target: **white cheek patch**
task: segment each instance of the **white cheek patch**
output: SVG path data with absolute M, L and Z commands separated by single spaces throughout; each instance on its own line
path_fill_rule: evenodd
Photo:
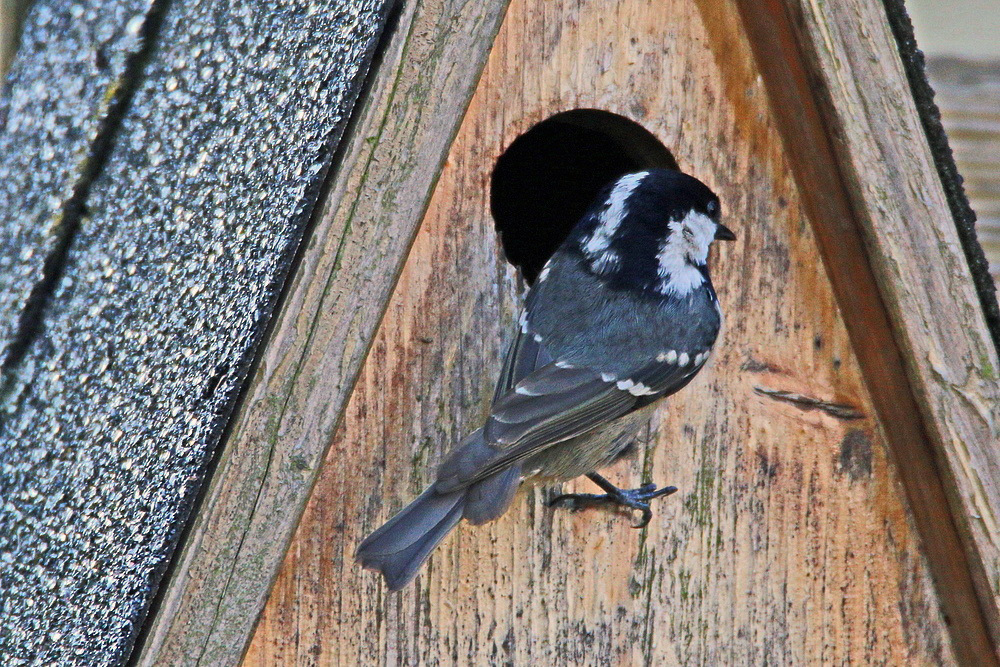
M 660 280 L 656 289 L 662 293 L 677 296 L 685 296 L 704 282 L 704 277 L 698 267 L 706 263 L 710 244 L 714 239 L 717 227 L 716 223 L 703 214 L 691 210 L 682 220 L 669 223 L 670 233 L 662 246 L 658 255 L 658 273 Z
M 689 242 L 689 256 L 693 262 L 704 265 L 706 263 L 710 245 L 714 239 L 718 229 L 718 224 L 704 214 L 692 211 L 681 221 L 692 231 L 692 237 Z
M 681 297 L 687 296 L 704 282 L 704 278 L 700 271 L 695 267 L 689 264 L 678 267 L 666 277 L 662 278 L 656 287 L 657 291 L 663 294 Z
M 600 213 L 597 226 L 590 236 L 584 243 L 582 247 L 585 254 L 594 259 L 598 258 L 607 250 L 614 235 L 627 214 L 627 200 L 649 172 L 641 172 L 625 175 L 619 179 L 609 194 L 606 208 Z

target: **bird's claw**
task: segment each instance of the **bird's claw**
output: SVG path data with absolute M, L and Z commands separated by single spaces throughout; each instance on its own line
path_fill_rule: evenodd
M 619 489 L 608 484 L 607 493 L 603 494 L 563 494 L 556 497 L 549 502 L 549 506 L 553 507 L 562 502 L 572 502 L 572 510 L 576 511 L 609 504 L 634 510 L 641 511 L 642 515 L 641 521 L 632 527 L 640 529 L 648 525 L 652 517 L 649 501 L 664 496 L 671 495 L 677 491 L 677 487 L 669 486 L 658 489 L 656 484 L 649 483 L 635 489 Z

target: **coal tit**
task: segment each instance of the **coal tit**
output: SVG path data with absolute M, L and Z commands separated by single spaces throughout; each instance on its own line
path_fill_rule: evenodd
M 656 169 L 626 174 L 607 186 L 544 267 L 526 295 L 526 305 L 504 363 L 486 423 L 463 440 L 438 468 L 434 484 L 360 544 L 355 557 L 365 567 L 382 572 L 391 591 L 407 585 L 436 546 L 462 518 L 476 525 L 495 519 L 506 511 L 520 485 L 568 480 L 586 474 L 607 492 L 603 495 L 576 494 L 557 497 L 554 502 L 612 502 L 643 511 L 643 526 L 650 519 L 649 500 L 676 490 L 648 484 L 635 490 L 620 490 L 595 473 L 629 449 L 636 432 L 648 419 L 656 401 L 683 388 L 706 363 L 720 329 L 722 316 L 706 263 L 712 240 L 735 240 L 733 232 L 720 223 L 720 204 L 716 195 L 699 180 L 675 170 Z

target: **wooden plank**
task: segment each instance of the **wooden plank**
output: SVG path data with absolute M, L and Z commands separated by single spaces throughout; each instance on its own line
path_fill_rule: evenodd
M 11 88 L 0 101 L 0 276 L 3 361 L 0 365 L 0 556 L 3 596 L 0 612 L 0 653 L 5 664 L 120 664 L 127 660 L 205 475 L 314 205 L 384 23 L 383 0 L 292 1 L 262 13 L 256 0 L 228 0 L 185 3 L 40 2 L 32 8 L 23 51 L 15 64 Z
M 17 49 L 22 25 L 28 4 L 27 0 L 0 0 L 0 82 L 5 75 Z
M 1000 529 L 995 518 L 1000 502 L 1000 396 L 997 355 L 913 99 L 882 3 L 869 0 L 825 4 L 791 1 L 744 4 L 744 12 L 775 108 L 797 108 L 799 113 L 786 115 L 782 129 L 792 154 L 808 208 L 857 353 L 888 435 L 925 547 L 960 659 L 967 664 L 994 664 L 1000 632 Z M 857 289 L 875 280 L 883 303 L 879 305 L 872 290 Z M 801 52 L 805 68 L 793 54 Z M 869 266 L 858 260 L 868 254 Z
M 732 4 L 670 0 L 600 2 L 514 0 L 438 186 L 244 664 L 950 664 L 955 654 L 879 423 L 829 282 L 740 19 Z M 632 530 L 623 516 L 554 512 L 544 505 L 548 492 L 524 493 L 505 517 L 484 527 L 461 526 L 442 546 L 411 588 L 387 595 L 375 574 L 360 571 L 351 556 L 360 538 L 422 489 L 444 451 L 484 417 L 504 343 L 516 323 L 519 285 L 497 250 L 487 198 L 490 169 L 504 147 L 533 124 L 560 110 L 596 106 L 634 118 L 666 142 L 683 168 L 707 180 L 722 198 L 725 217 L 741 238 L 713 257 L 713 273 L 728 320 L 714 364 L 657 414 L 650 449 L 641 459 L 608 472 L 621 484 L 635 484 L 642 477 L 679 486 L 678 495 L 661 503 L 647 531 Z M 761 395 L 756 389 L 789 391 L 853 406 L 865 417 L 851 422 Z M 586 479 L 567 488 L 591 491 Z
M 198 655 L 198 663 L 225 664 L 239 661 L 274 578 L 390 294 L 444 158 L 479 75 L 506 5 L 502 2 L 483 3 L 430 0 L 406 5 L 371 86 L 370 96 L 360 113 L 329 191 L 320 221 L 312 234 L 204 500 L 169 581 L 140 658 L 142 664 L 176 664 Z
M 939 107 L 944 125 L 971 204 L 978 217 L 976 226 L 980 241 L 987 255 L 994 280 L 1000 280 L 1000 61 L 984 62 L 945 57 L 928 58 L 928 75 L 936 93 L 935 100 Z

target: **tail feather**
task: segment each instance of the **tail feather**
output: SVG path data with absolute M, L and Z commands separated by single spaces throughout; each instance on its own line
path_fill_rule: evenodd
M 376 570 L 383 575 L 390 590 L 399 590 L 411 581 L 433 550 L 463 517 L 475 526 L 497 518 L 508 508 L 520 483 L 520 466 L 515 466 L 468 487 L 444 493 L 437 492 L 433 484 L 416 499 L 363 541 L 356 551 L 355 558 L 365 568 Z
M 433 550 L 463 517 L 475 526 L 494 519 L 506 512 L 521 482 L 521 466 L 516 464 L 471 484 L 466 481 L 475 476 L 475 471 L 495 456 L 496 449 L 486 443 L 480 428 L 464 440 L 462 446 L 439 467 L 438 481 L 362 542 L 356 551 L 355 558 L 362 566 L 381 572 L 391 590 L 398 590 L 410 582 Z
M 479 525 L 495 519 L 505 513 L 512 501 L 521 481 L 521 465 L 514 465 L 508 469 L 495 474 L 469 487 L 466 493 L 464 506 L 464 518 L 474 525 Z
M 390 590 L 399 590 L 410 582 L 433 550 L 458 522 L 462 518 L 465 504 L 465 489 L 445 494 L 436 493 L 432 486 L 380 528 L 363 541 L 356 551 L 355 558 L 364 567 L 378 571 L 383 575 Z

